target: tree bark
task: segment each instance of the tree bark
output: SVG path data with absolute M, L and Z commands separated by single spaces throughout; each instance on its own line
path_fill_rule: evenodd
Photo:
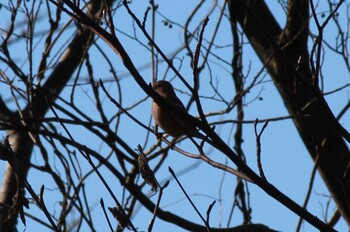
M 350 227 L 350 217 L 349 196 L 350 186 L 349 177 L 344 178 L 350 158 L 349 150 L 340 132 L 335 125 L 336 120 L 317 86 L 314 85 L 312 73 L 309 66 L 309 54 L 307 44 L 308 35 L 309 7 L 307 0 L 299 0 L 289 1 L 286 27 L 282 30 L 263 1 L 250 1 L 231 0 L 229 6 L 230 15 L 232 19 L 237 19 L 254 49 L 262 62 L 266 67 L 288 110 L 300 135 L 312 158 L 316 162 L 319 172 L 346 222 Z

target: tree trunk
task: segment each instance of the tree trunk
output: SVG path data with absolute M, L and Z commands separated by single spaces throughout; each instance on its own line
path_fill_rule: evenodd
M 326 184 L 342 215 L 350 227 L 350 209 L 349 205 L 350 193 L 350 186 L 349 177 L 344 177 L 350 158 L 349 150 L 340 132 L 335 125 L 336 120 L 314 81 L 309 65 L 309 56 L 307 47 L 309 12 L 308 0 L 296 0 L 288 2 L 288 16 L 285 28 L 282 30 L 263 1 L 250 1 L 230 0 L 229 9 L 232 20 L 238 20 L 245 34 L 272 78 L 282 98 L 287 109 L 292 116 L 296 127 L 313 160 L 317 162 L 318 170 Z

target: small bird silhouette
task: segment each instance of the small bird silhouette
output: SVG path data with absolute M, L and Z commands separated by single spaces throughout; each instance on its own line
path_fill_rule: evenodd
M 176 138 L 182 135 L 186 135 L 191 137 L 195 137 L 205 139 L 203 135 L 199 133 L 195 126 L 190 121 L 185 118 L 181 114 L 177 114 L 170 109 L 163 108 L 159 105 L 153 100 L 152 105 L 152 114 L 156 127 L 158 126 L 163 129 L 164 132 Z M 183 104 L 180 100 L 176 95 L 173 87 L 170 82 L 164 80 L 160 80 L 153 84 L 153 89 L 161 96 L 165 99 L 167 103 L 177 109 L 178 112 L 182 112 L 187 113 L 187 112 Z

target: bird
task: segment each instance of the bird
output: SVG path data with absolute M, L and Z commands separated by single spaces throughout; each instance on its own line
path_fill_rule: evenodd
M 158 93 L 166 102 L 174 108 L 180 113 L 178 114 L 172 111 L 172 109 L 163 107 L 153 100 L 152 105 L 152 115 L 154 120 L 155 127 L 157 131 L 158 126 L 167 134 L 175 138 L 177 138 L 183 135 L 186 135 L 190 137 L 195 137 L 205 139 L 205 136 L 200 133 L 197 129 L 196 126 L 183 116 L 183 112 L 187 114 L 187 110 L 181 101 L 177 96 L 171 83 L 167 81 L 163 80 L 159 80 L 154 83 L 152 87 L 154 91 Z

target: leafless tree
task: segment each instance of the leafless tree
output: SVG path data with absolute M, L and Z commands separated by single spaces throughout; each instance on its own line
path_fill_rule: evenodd
M 350 226 L 349 133 L 342 121 L 350 106 L 349 99 L 339 99 L 342 108 L 337 116 L 327 100 L 327 96 L 336 96 L 347 91 L 349 80 L 330 91 L 327 85 L 329 78 L 324 73 L 330 54 L 341 61 L 336 64 L 345 76 L 350 74 L 350 63 L 348 55 L 349 1 L 329 1 L 321 8 L 316 1 L 297 0 L 279 1 L 273 4 L 254 0 L 202 1 L 187 3 L 188 18 L 175 18 L 163 8 L 164 2 L 110 1 L 72 1 L 66 0 L 26 1 L 18 0 L 0 4 L 2 13 L 0 62 L 0 129 L 5 132 L 0 149 L 0 157 L 5 165 L 0 194 L 0 231 L 17 231 L 19 217 L 23 225 L 30 219 L 50 231 L 103 231 L 107 228 L 120 231 L 126 228 L 133 231 L 157 230 L 156 218 L 190 231 L 274 231 L 269 224 L 256 224 L 252 218 L 254 206 L 251 202 L 250 187 L 255 186 L 288 209 L 300 220 L 296 232 L 304 221 L 322 231 L 333 231 L 339 220 Z M 274 121 L 292 121 L 314 163 L 309 169 L 311 174 L 309 189 L 303 205 L 298 204 L 271 182 L 263 163 L 263 137 L 269 134 L 265 130 Z M 189 170 L 174 172 L 169 163 L 173 158 L 171 153 L 178 153 L 182 160 L 191 163 L 190 169 L 199 172 L 198 164 L 206 164 L 206 173 L 219 168 L 221 175 L 230 175 L 233 189 L 221 188 L 233 196 L 233 204 L 225 207 L 232 210 L 226 226 L 211 222 L 216 201 L 211 201 L 205 206 L 194 203 L 188 193 L 197 191 L 183 186 L 178 176 L 183 175 L 190 179 Z M 194 124 L 206 138 L 202 140 L 184 137 L 175 139 L 154 130 L 149 103 L 153 100 L 170 113 L 176 114 Z M 272 80 L 288 112 L 288 116 L 250 120 L 245 118 L 246 107 L 263 99 L 260 87 Z M 336 207 L 333 217 L 321 219 L 307 209 L 316 171 L 320 174 Z M 171 80 L 192 116 L 176 109 L 153 91 L 150 83 L 161 79 Z M 175 206 L 165 210 L 160 203 L 163 197 L 172 197 L 169 181 L 174 188 L 181 189 L 200 221 L 182 216 L 183 212 Z M 247 162 L 244 131 L 246 123 L 254 128 L 256 148 L 252 156 L 256 157 L 256 164 Z M 139 209 L 149 212 L 149 224 L 141 224 L 132 218 L 139 213 Z M 253 49 L 261 63 L 247 65 L 248 49 Z M 94 217 L 95 200 L 100 200 L 100 211 L 105 217 Z M 174 47 L 174 36 L 180 33 L 182 42 L 179 47 Z M 241 223 L 230 223 L 233 217 L 242 219 Z M 280 19 L 282 11 L 286 19 L 283 27 Z M 150 197 L 149 190 L 157 193 L 157 197 Z M 272 7 L 278 7 L 280 14 L 275 13 Z M 327 34 L 330 27 L 335 33 Z M 207 177 L 203 175 L 201 181 L 205 182 Z

